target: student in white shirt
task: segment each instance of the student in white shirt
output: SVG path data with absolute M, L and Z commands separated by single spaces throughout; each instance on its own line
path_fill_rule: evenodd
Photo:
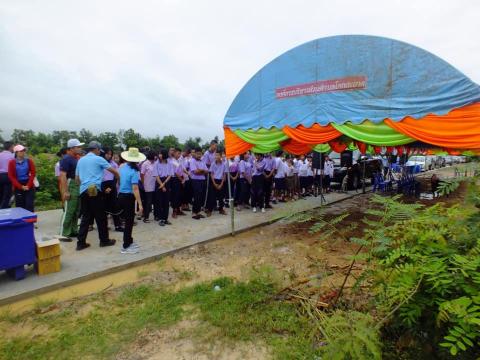
M 275 174 L 274 178 L 275 188 L 275 195 L 276 199 L 281 202 L 285 202 L 286 180 L 286 166 L 284 163 L 283 159 L 279 157 L 278 156 L 275 160 Z

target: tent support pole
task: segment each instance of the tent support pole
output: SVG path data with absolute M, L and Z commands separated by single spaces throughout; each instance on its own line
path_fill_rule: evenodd
M 234 202 L 232 196 L 231 182 L 230 175 L 230 166 L 228 158 L 226 161 L 227 171 L 227 177 L 228 191 L 229 199 L 228 199 L 230 211 L 231 225 L 231 235 L 233 236 L 235 235 L 234 218 Z
M 324 163 L 322 162 L 323 158 L 323 152 L 320 152 L 320 205 L 322 208 L 324 199 L 323 190 L 323 185 L 324 167 Z

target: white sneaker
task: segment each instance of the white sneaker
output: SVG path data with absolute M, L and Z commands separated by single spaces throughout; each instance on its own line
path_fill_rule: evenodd
M 124 254 L 135 254 L 139 252 L 139 250 L 138 248 L 134 248 L 131 246 L 127 247 L 129 248 L 126 248 L 126 249 L 122 247 L 121 249 L 121 253 Z
M 134 242 L 133 241 L 130 245 L 130 247 L 138 249 L 140 248 L 140 245 L 138 243 Z
M 255 214 L 257 211 L 256 206 L 255 208 L 254 206 L 252 210 Z
M 264 213 L 266 212 L 265 208 L 261 208 L 261 212 Z

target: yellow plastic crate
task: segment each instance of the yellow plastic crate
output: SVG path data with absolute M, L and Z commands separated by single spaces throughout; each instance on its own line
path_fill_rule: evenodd
M 37 242 L 37 259 L 36 270 L 39 275 L 43 275 L 55 272 L 59 272 L 61 269 L 60 255 L 61 253 L 59 240 L 57 239 L 47 241 Z

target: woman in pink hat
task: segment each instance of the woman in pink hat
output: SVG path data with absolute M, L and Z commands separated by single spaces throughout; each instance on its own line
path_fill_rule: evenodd
M 13 150 L 15 155 L 15 159 L 11 159 L 8 165 L 8 176 L 12 184 L 14 191 L 16 207 L 20 207 L 32 212 L 34 212 L 34 181 L 36 174 L 34 162 L 25 156 L 26 148 L 22 145 L 16 145 Z

